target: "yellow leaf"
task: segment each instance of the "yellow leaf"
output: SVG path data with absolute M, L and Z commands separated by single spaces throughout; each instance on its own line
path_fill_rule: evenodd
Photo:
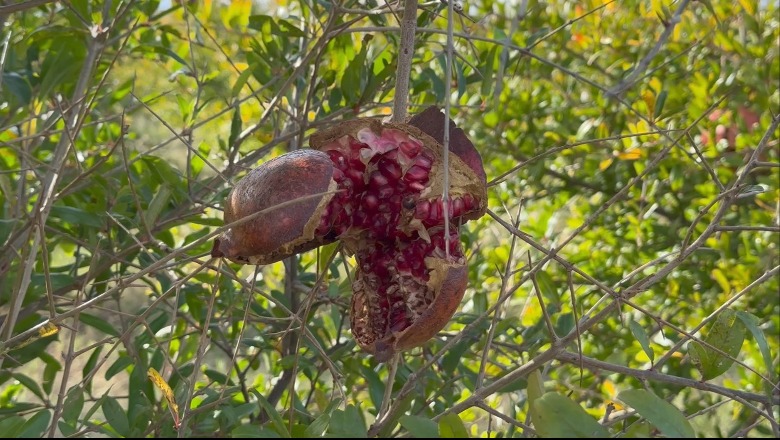
M 59 332 L 59 327 L 53 323 L 49 322 L 42 326 L 38 331 L 40 337 L 45 337 L 50 336 L 55 334 Z
M 153 368 L 149 368 L 147 376 L 153 383 L 163 394 L 168 404 L 168 406 L 174 420 L 174 425 L 175 429 L 178 429 L 180 425 L 180 421 L 178 411 L 178 406 L 176 403 L 174 394 L 171 388 L 158 372 Z
M 617 154 L 617 157 L 622 160 L 637 160 L 641 158 L 642 156 L 642 152 L 639 148 L 635 148 L 631 150 L 630 150 L 620 153 Z
M 600 162 L 599 166 L 599 170 L 602 171 L 606 170 L 612 164 L 613 160 L 613 158 L 608 158 Z
M 647 89 L 642 94 L 642 98 L 645 103 L 647 107 L 648 113 L 651 118 L 655 107 L 656 96 L 651 90 Z
M 739 0 L 740 5 L 743 7 L 748 14 L 755 14 L 756 10 L 756 2 L 752 0 Z
M 722 288 L 724 293 L 729 293 L 731 290 L 731 286 L 726 276 L 722 270 L 718 268 L 716 268 L 711 271 L 712 276 L 718 285 Z

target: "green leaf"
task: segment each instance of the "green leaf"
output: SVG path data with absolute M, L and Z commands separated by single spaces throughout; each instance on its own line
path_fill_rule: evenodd
M 74 226 L 79 225 L 89 226 L 99 228 L 104 226 L 105 217 L 91 213 L 79 208 L 68 206 L 60 206 L 56 205 L 51 207 L 51 217 L 57 219 Z
M 242 122 L 240 110 L 240 105 L 236 105 L 231 122 L 230 135 L 229 133 L 228 146 L 229 148 L 233 148 L 242 130 Z
M 542 296 L 554 304 L 560 304 L 560 298 L 552 278 L 546 272 L 538 271 L 535 276 L 541 292 Z
M 52 388 L 58 372 L 63 368 L 58 361 L 52 356 L 47 353 L 40 353 L 39 358 L 44 361 L 45 365 L 43 376 L 43 380 L 42 387 L 44 392 L 48 394 L 52 392 Z
M 78 418 L 84 406 L 84 400 L 83 389 L 77 385 L 72 387 L 68 393 L 65 400 L 62 414 L 62 418 L 67 422 L 74 425 Z
M 346 99 L 348 105 L 356 104 L 361 94 L 363 80 L 368 80 L 373 74 L 371 69 L 366 69 L 365 64 L 369 42 L 373 36 L 367 33 L 364 37 L 360 51 L 349 63 L 343 74 L 341 84 L 341 89 Z
M 332 434 L 349 438 L 365 438 L 367 435 L 365 424 L 357 408 L 353 405 L 348 405 L 344 411 L 337 409 L 334 410 L 331 416 L 331 421 L 329 427 L 329 434 Z
M 484 62 L 481 73 L 482 77 L 482 82 L 480 92 L 483 98 L 483 99 L 489 96 L 493 88 L 496 87 L 496 79 L 494 78 L 495 70 L 495 61 L 500 45 L 494 45 L 488 53 Z
M 26 422 L 24 418 L 18 415 L 14 415 L 0 420 L 0 432 L 7 438 L 11 438 L 18 437 L 18 433 L 22 428 Z
M 666 90 L 662 90 L 658 96 L 655 103 L 654 114 L 654 119 L 657 119 L 661 114 L 663 110 L 666 100 L 668 96 L 668 92 Z
M 231 97 L 234 98 L 239 96 L 244 86 L 247 82 L 249 78 L 253 75 L 253 68 L 248 68 L 241 72 L 241 73 L 234 84 L 231 90 Z
M 616 398 L 633 408 L 643 417 L 663 433 L 666 437 L 687 438 L 695 438 L 695 433 L 691 425 L 682 412 L 681 412 L 672 404 L 645 390 L 640 390 L 634 389 L 621 392 Z
M 629 319 L 629 327 L 632 333 L 639 343 L 644 351 L 651 361 L 651 364 L 654 360 L 654 353 L 650 345 L 649 339 L 647 334 L 645 330 L 642 326 L 632 319 Z
M 457 85 L 458 93 L 457 98 L 459 101 L 465 93 L 467 85 L 467 81 L 465 75 L 464 68 L 464 64 L 456 60 L 453 64 L 453 68 L 455 69 L 457 76 Z
M 330 421 L 330 414 L 321 414 L 308 426 L 306 428 L 304 432 L 304 438 L 310 438 L 321 437 L 327 429 Z
M 129 366 L 133 364 L 133 360 L 125 354 L 123 354 L 107 369 L 105 375 L 105 379 L 108 380 L 120 372 L 125 370 Z
M 83 312 L 79 314 L 79 321 L 85 324 L 95 328 L 99 330 L 103 333 L 111 336 L 118 337 L 119 333 L 116 327 L 99 317 L 89 314 Z
M 759 327 L 760 320 L 756 316 L 744 311 L 737 311 L 736 314 L 745 326 L 751 333 L 757 344 L 770 377 L 771 378 L 775 377 L 775 370 L 772 366 L 772 359 L 771 354 L 765 334 Z
M 305 33 L 288 21 L 281 19 L 277 19 L 267 15 L 250 15 L 248 22 L 248 27 L 251 29 L 257 30 L 264 34 L 277 36 L 284 36 L 290 38 L 300 38 L 305 36 Z
M 32 97 L 32 88 L 27 78 L 15 72 L 9 72 L 7 73 L 3 73 L 2 78 L 3 89 L 7 90 L 15 96 L 21 106 L 26 106 L 30 101 Z
M 34 415 L 24 423 L 24 424 L 19 430 L 17 437 L 22 438 L 40 438 L 48 426 L 51 418 L 51 412 L 48 410 L 41 410 Z
M 578 404 L 565 396 L 550 391 L 532 403 L 535 415 L 534 426 L 538 435 L 544 438 L 608 438 L 610 434 L 608 430 L 601 425 Z
M 92 382 L 92 378 L 95 377 L 90 375 L 90 374 L 95 367 L 102 351 L 104 345 L 99 345 L 93 350 L 88 359 L 82 370 L 82 377 L 86 378 L 89 376 L 90 378 L 85 384 L 85 390 L 91 393 Z
M 160 186 L 154 195 L 147 209 L 143 214 L 144 216 L 145 224 L 151 228 L 155 226 L 156 222 L 163 210 L 168 204 L 170 200 L 172 192 L 170 188 L 166 186 Z
M 240 425 L 235 428 L 231 431 L 231 438 L 281 438 L 277 432 L 270 429 L 260 427 L 256 425 L 252 424 L 248 424 L 244 425 Z
M 745 326 L 738 320 L 735 312 L 730 309 L 725 309 L 718 316 L 706 335 L 702 340 L 707 343 L 725 352 L 729 356 L 724 356 L 712 349 L 693 340 L 689 345 L 689 354 L 692 361 L 697 367 L 705 380 L 709 380 L 722 374 L 730 368 L 740 351 L 744 340 Z
M 368 385 L 369 397 L 371 398 L 372 402 L 376 408 L 380 408 L 387 386 L 387 382 L 382 380 L 376 372 L 366 366 L 361 367 L 362 376 Z
M 472 341 L 464 338 L 464 340 L 456 344 L 443 356 L 441 363 L 443 371 L 451 375 L 459 365 L 461 365 L 464 353 L 471 347 Z
M 187 62 L 177 54 L 170 49 L 160 46 L 142 45 L 144 46 L 139 46 L 130 52 L 143 52 L 154 53 L 162 55 L 173 59 L 185 67 L 190 68 Z
M 439 421 L 439 434 L 441 438 L 469 438 L 469 435 L 462 421 L 458 415 L 454 413 L 448 413 L 441 417 Z
M 329 403 L 325 410 L 304 430 L 304 437 L 308 438 L 321 437 L 328 428 L 333 411 L 340 405 L 341 401 L 339 398 Z
M 252 393 L 256 396 L 261 406 L 266 412 L 269 416 L 278 434 L 285 438 L 290 438 L 290 434 L 281 416 L 273 406 L 267 401 L 265 397 L 261 394 L 255 389 L 251 389 Z
M 26 388 L 42 400 L 46 400 L 44 395 L 36 381 L 29 377 L 23 374 L 19 373 L 11 373 L 11 376 L 22 384 Z
M 63 420 L 59 420 L 57 424 L 60 431 L 64 437 L 68 437 L 72 436 L 78 432 L 78 431 L 74 425 L 70 424 Z
M 399 423 L 413 436 L 417 438 L 439 438 L 439 430 L 436 422 L 424 417 L 409 415 L 404 415 L 399 419 Z
M 124 410 L 115 398 L 110 396 L 103 402 L 102 409 L 106 419 L 110 426 L 116 430 L 121 435 L 126 436 L 129 432 L 129 425 L 127 416 Z
M 539 369 L 535 369 L 529 374 L 527 380 L 527 393 L 529 405 L 529 411 L 532 421 L 535 421 L 536 415 L 536 411 L 534 408 L 533 403 L 544 395 L 544 385 L 543 378 Z

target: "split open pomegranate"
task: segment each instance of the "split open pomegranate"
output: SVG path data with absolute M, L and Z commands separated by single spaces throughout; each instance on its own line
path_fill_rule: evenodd
M 232 228 L 215 241 L 212 256 L 224 256 L 241 263 L 266 264 L 338 239 L 342 240 L 347 253 L 354 254 L 357 263 L 351 309 L 352 332 L 360 346 L 384 362 L 398 351 L 421 345 L 447 324 L 460 302 L 467 284 L 467 272 L 458 232 L 461 223 L 484 215 L 486 204 L 486 179 L 479 154 L 463 132 L 451 122 L 449 170 L 444 170 L 442 158 L 443 114 L 434 106 L 404 124 L 384 124 L 375 119 L 359 119 L 345 122 L 311 136 L 310 144 L 313 150 L 299 150 L 279 157 L 250 172 L 230 193 L 225 211 L 225 222 L 229 223 L 255 213 L 255 218 Z M 443 202 L 443 175 L 449 173 L 449 196 L 447 211 Z M 445 237 L 445 217 L 450 221 L 449 237 Z M 281 202 L 290 202 L 282 207 L 275 207 Z

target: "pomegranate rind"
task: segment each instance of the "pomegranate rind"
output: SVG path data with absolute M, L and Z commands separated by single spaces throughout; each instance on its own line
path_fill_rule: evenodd
M 292 255 L 310 250 L 335 240 L 315 236 L 315 229 L 324 210 L 333 197 L 337 184 L 332 178 L 333 165 L 327 154 L 314 150 L 297 150 L 277 157 L 252 170 L 239 181 L 227 197 L 224 209 L 224 223 L 228 224 L 265 210 L 253 219 L 229 229 L 215 240 L 212 252 L 213 257 L 225 257 L 237 263 L 262 265 L 276 262 Z
M 455 154 L 465 163 L 469 166 L 472 170 L 481 180 L 486 185 L 486 175 L 481 157 L 478 151 L 466 135 L 464 131 L 456 126 L 455 122 L 450 119 L 449 126 L 450 137 L 448 147 L 451 152 Z M 440 144 L 444 144 L 444 115 L 439 107 L 433 106 L 427 108 L 422 112 L 414 115 L 407 123 L 417 128 L 429 135 Z
M 462 301 L 468 282 L 468 273 L 466 264 L 449 263 L 444 260 L 428 257 L 426 261 L 427 268 L 431 269 L 428 284 L 435 292 L 435 299 L 414 321 L 410 326 L 399 332 L 390 332 L 385 335 L 379 335 L 369 334 L 371 326 L 363 325 L 357 325 L 357 321 L 363 316 L 363 306 L 369 302 L 367 297 L 373 293 L 363 290 L 354 292 L 352 299 L 351 322 L 352 333 L 359 346 L 364 350 L 374 355 L 378 361 L 383 362 L 390 360 L 395 353 L 421 346 L 432 338 L 447 325 Z

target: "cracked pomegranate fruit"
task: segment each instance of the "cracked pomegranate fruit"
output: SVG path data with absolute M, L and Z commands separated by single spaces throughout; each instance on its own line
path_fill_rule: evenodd
M 311 150 L 300 150 L 283 155 L 250 172 L 229 194 L 225 210 L 225 222 L 230 223 L 254 215 L 252 219 L 233 227 L 215 241 L 212 255 L 244 263 L 267 264 L 339 239 L 343 241 L 346 251 L 354 255 L 357 263 L 351 309 L 352 332 L 360 346 L 381 361 L 388 360 L 398 351 L 421 345 L 447 324 L 460 302 L 467 284 L 467 270 L 458 232 L 461 223 L 483 216 L 486 206 L 486 179 L 480 155 L 462 131 L 450 122 L 449 194 L 446 210 L 443 201 L 443 177 L 442 144 L 445 118 L 438 108 L 431 107 L 404 124 L 382 123 L 375 119 L 359 119 L 345 122 L 311 136 Z M 445 219 L 450 221 L 449 236 L 445 236 Z

